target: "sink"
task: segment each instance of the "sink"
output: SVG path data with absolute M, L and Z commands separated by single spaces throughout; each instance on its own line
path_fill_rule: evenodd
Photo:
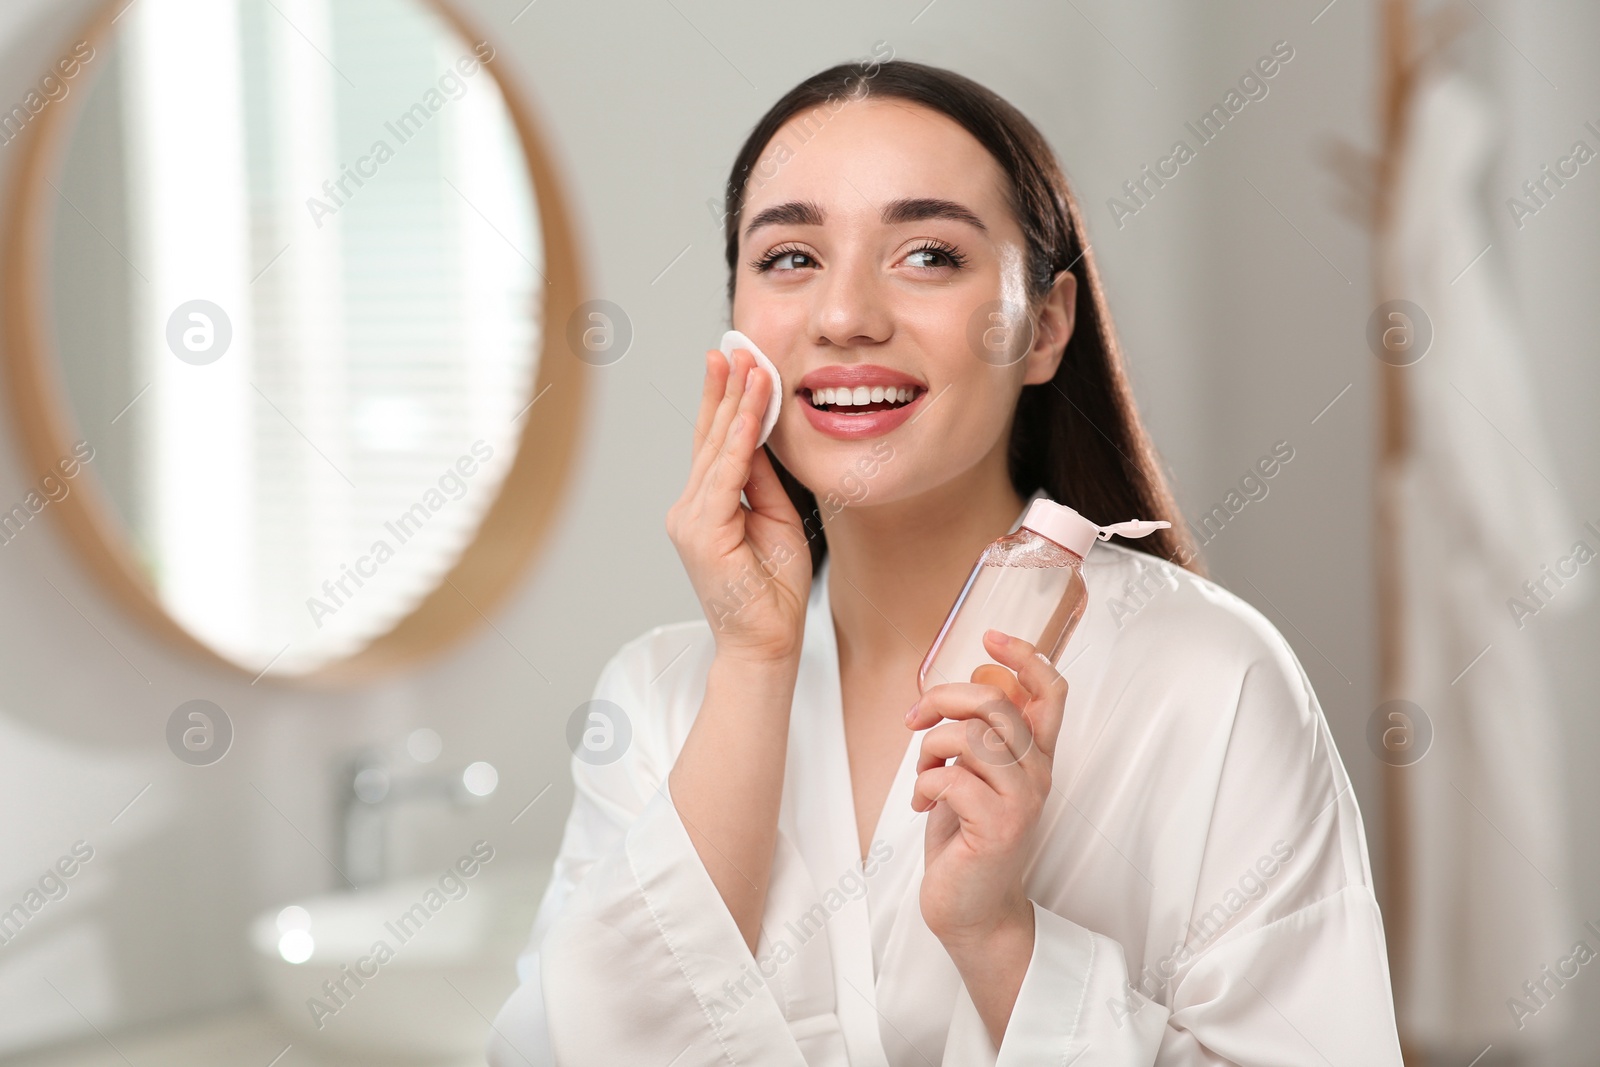
M 398 1059 L 425 1060 L 481 1055 L 492 1018 L 516 986 L 515 959 L 525 946 L 551 866 L 503 863 L 477 867 L 470 879 L 449 868 L 436 875 L 395 880 L 370 889 L 327 894 L 264 911 L 252 921 L 249 932 L 254 965 L 266 1000 L 282 1023 L 309 1043 L 340 1051 Z

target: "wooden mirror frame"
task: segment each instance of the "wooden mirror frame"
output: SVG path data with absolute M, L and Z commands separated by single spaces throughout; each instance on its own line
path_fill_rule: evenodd
M 550 390 L 559 400 L 526 415 L 512 464 L 476 532 L 439 584 L 389 629 L 352 654 L 303 673 L 278 676 L 279 683 L 338 685 L 370 680 L 435 656 L 488 621 L 488 613 L 503 602 L 547 539 L 571 477 L 588 388 L 589 366 L 566 351 L 564 324 L 580 304 L 582 272 L 564 190 L 544 150 L 538 123 L 507 73 L 485 64 L 500 90 L 515 127 L 535 193 L 545 256 L 539 361 L 530 406 Z M 6 366 L 9 406 L 24 461 L 37 471 L 51 471 L 73 451 L 75 421 L 59 371 L 46 281 L 50 252 L 45 243 L 51 217 L 43 201 L 55 197 L 49 180 L 59 169 L 66 141 L 96 73 L 64 98 L 50 103 L 19 135 L 0 237 L 0 355 Z M 270 672 L 270 664 L 251 669 L 219 652 L 172 618 L 132 551 L 120 516 L 93 472 L 84 472 L 69 494 L 47 507 L 90 572 L 134 621 L 190 655 L 254 681 Z M 110 0 L 54 54 L 66 55 L 79 39 L 104 48 L 126 0 Z M 469 45 L 485 40 L 446 0 L 416 0 L 431 8 Z

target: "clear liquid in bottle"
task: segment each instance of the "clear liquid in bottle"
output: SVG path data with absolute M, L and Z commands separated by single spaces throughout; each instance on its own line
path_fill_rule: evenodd
M 983 643 L 983 633 L 991 628 L 1030 642 L 1056 666 L 1087 605 L 1081 556 L 1025 527 L 992 542 L 981 555 L 919 670 L 919 690 L 950 681 L 975 681 L 1015 689 L 1014 675 L 990 656 Z

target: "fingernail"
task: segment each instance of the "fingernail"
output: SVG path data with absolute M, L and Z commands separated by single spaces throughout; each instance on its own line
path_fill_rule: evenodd
M 998 630 L 990 629 L 987 632 L 993 639 L 1002 644 L 1007 644 L 1010 640 L 1009 636 Z
M 736 433 L 741 429 L 744 422 L 744 413 L 737 414 L 730 427 L 730 434 Z
M 908 725 L 915 719 L 918 707 L 920 702 L 913 704 L 907 712 L 905 716 L 905 721 Z

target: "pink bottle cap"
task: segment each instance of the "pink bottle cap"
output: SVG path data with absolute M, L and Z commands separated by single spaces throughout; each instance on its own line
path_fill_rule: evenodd
M 1102 527 L 1085 518 L 1069 506 L 1044 498 L 1034 500 L 1019 525 L 1032 530 L 1080 557 L 1085 557 L 1097 540 L 1106 540 L 1116 533 L 1131 538 L 1143 537 L 1157 529 L 1170 527 L 1170 522 L 1163 520 L 1129 520 Z

